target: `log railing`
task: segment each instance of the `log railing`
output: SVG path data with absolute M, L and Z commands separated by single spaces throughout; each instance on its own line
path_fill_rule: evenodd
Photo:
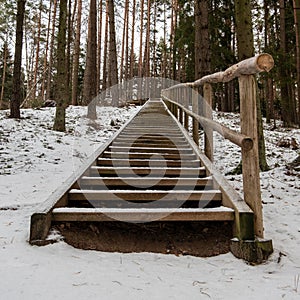
M 204 130 L 204 152 L 209 159 L 213 162 L 213 131 L 217 131 L 225 138 L 241 147 L 242 153 L 242 164 L 243 180 L 244 200 L 254 212 L 254 218 L 255 234 L 259 237 L 263 237 L 263 227 L 262 204 L 260 187 L 259 166 L 258 145 L 257 122 L 256 79 L 254 75 L 263 72 L 268 72 L 274 67 L 274 61 L 271 55 L 267 54 L 260 54 L 260 55 L 247 59 L 232 66 L 222 72 L 218 72 L 201 78 L 191 83 L 182 83 L 171 87 L 162 91 L 162 97 L 173 114 L 183 125 L 187 130 L 189 126 L 189 118 L 192 118 L 193 130 L 193 138 L 196 144 L 199 145 L 199 123 Z M 239 81 L 240 103 L 241 132 L 236 132 L 212 120 L 212 83 L 222 83 L 231 81 L 237 77 Z M 199 96 L 198 89 L 201 85 L 203 88 L 203 98 Z M 199 115 L 199 101 L 201 105 L 201 115 Z M 192 106 L 192 112 L 190 109 L 190 103 Z

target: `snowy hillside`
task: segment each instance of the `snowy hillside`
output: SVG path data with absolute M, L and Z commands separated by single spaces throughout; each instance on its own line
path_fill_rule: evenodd
M 291 162 L 300 154 L 299 150 L 281 147 L 283 139 L 292 139 L 300 143 L 300 130 L 279 128 L 273 130 L 270 125 L 265 125 L 267 156 L 271 170 L 260 175 L 264 208 L 265 236 L 273 240 L 275 251 L 267 263 L 257 266 L 252 266 L 234 257 L 231 253 L 211 258 L 202 258 L 144 253 L 136 254 L 105 253 L 93 251 L 78 250 L 62 242 L 43 247 L 30 246 L 28 242 L 30 216 L 35 210 L 37 204 L 44 202 L 51 193 L 78 168 L 99 145 L 107 140 L 137 108 L 116 109 L 109 107 L 99 108 L 99 120 L 91 125 L 85 117 L 86 111 L 81 107 L 69 107 L 67 113 L 67 133 L 59 133 L 51 130 L 55 109 L 45 108 L 38 110 L 22 110 L 22 120 L 18 121 L 7 118 L 8 111 L 0 111 L 0 299 L 159 299 L 282 299 L 295 300 L 300 298 L 300 172 L 286 169 L 286 165 Z M 218 167 L 222 172 L 226 173 L 236 166 L 240 159 L 239 149 L 223 140 L 216 134 L 216 145 L 215 160 Z M 238 128 L 239 122 L 238 115 L 218 113 L 214 117 L 231 128 Z M 238 191 L 242 191 L 241 176 L 227 176 Z

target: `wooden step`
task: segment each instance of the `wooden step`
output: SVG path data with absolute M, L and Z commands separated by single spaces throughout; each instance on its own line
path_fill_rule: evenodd
M 139 202 L 150 201 L 222 201 L 222 193 L 218 190 L 191 191 L 161 191 L 147 190 L 143 191 L 113 190 L 106 191 L 92 190 L 86 190 L 74 189 L 69 192 L 69 201 L 80 201 L 84 200 L 93 201 L 108 201 L 116 200 L 135 201 Z
M 165 148 L 159 147 L 152 149 L 154 148 L 148 147 L 118 147 L 113 144 L 108 148 L 113 152 L 127 152 L 152 153 L 161 153 L 170 154 L 174 153 L 191 154 L 193 153 L 193 150 L 190 148 Z
M 153 153 L 145 153 L 137 152 L 133 153 L 127 152 L 116 152 L 106 151 L 100 156 L 104 158 L 108 158 L 119 159 L 117 158 L 124 159 L 150 159 L 154 156 L 162 156 L 164 159 L 169 160 L 195 160 L 197 155 L 193 154 L 179 154 Z
M 186 161 L 174 160 L 166 160 L 150 159 L 152 160 L 146 159 L 142 160 L 142 159 L 138 160 L 138 159 L 133 160 L 123 159 L 115 159 L 99 158 L 97 162 L 98 167 L 99 166 L 108 166 L 123 167 L 127 166 L 128 167 L 149 167 L 151 164 L 151 167 L 158 167 L 162 166 L 166 164 L 167 167 L 200 167 L 200 161 L 198 160 L 190 160 Z
M 92 166 L 90 169 L 90 176 L 100 176 L 98 175 L 105 176 L 109 175 L 112 176 L 120 176 L 131 177 L 134 175 L 147 176 L 151 177 L 156 176 L 169 177 L 167 176 L 188 177 L 206 177 L 206 171 L 204 167 L 194 168 L 163 168 L 155 167 L 151 168 L 141 167 L 142 168 L 135 167 L 131 168 L 127 167 L 110 167 Z
M 139 188 L 157 188 L 159 185 L 162 189 L 164 187 L 168 188 L 169 187 L 173 188 L 174 187 L 182 189 L 190 189 L 192 190 L 196 187 L 200 188 L 201 187 L 209 188 L 213 186 L 213 181 L 211 177 L 201 178 L 179 178 L 181 179 L 175 178 L 138 178 L 124 178 L 124 179 L 117 177 L 105 177 L 101 178 L 97 177 L 90 177 L 84 176 L 80 179 L 79 184 L 82 189 L 89 188 L 97 189 L 102 187 L 106 188 L 110 187 L 114 188 L 115 187 L 126 188 L 130 187 Z
M 126 129 L 122 132 L 122 136 L 129 136 L 133 135 L 134 136 L 138 135 L 143 136 L 156 136 L 158 135 L 166 137 L 183 137 L 182 133 L 174 131 L 175 132 L 164 131 L 160 131 L 151 129 L 147 130 L 135 130 L 134 128 L 132 129 Z
M 156 220 L 165 221 L 234 221 L 234 210 L 229 208 L 219 207 L 220 208 L 204 209 L 199 208 L 195 209 L 148 209 L 126 209 L 86 208 L 55 208 L 52 212 L 52 220 L 56 222 L 94 222 L 113 221 L 136 222 L 148 222 Z
M 168 139 L 169 137 L 165 135 L 158 132 L 138 133 L 133 132 L 127 133 L 126 134 L 123 130 L 122 133 L 117 137 L 126 137 L 131 136 L 143 138 L 151 138 L 149 139 L 161 138 Z M 174 139 L 181 138 L 181 139 L 185 139 L 184 135 L 183 134 L 179 132 L 180 133 L 171 135 Z
M 159 137 L 153 138 L 143 137 L 131 138 L 119 136 L 117 139 L 115 139 L 114 143 L 124 143 L 128 142 L 132 143 L 134 141 L 146 143 L 152 143 L 154 142 L 164 144 L 173 143 L 177 144 L 178 143 L 183 143 L 187 144 L 187 141 L 183 138 L 175 138 L 169 139 L 165 137 Z
M 144 145 L 147 144 L 158 144 L 164 147 L 166 146 L 164 145 L 174 145 L 183 147 L 187 145 L 188 145 L 187 141 L 183 139 L 168 139 L 166 138 L 156 139 L 142 138 L 138 137 L 136 138 L 119 138 L 114 141 L 113 144 L 118 143 L 122 144 L 121 143 L 129 145 L 141 143 Z
M 175 149 L 179 148 L 183 148 L 187 145 L 186 144 L 185 142 L 181 142 L 175 143 L 170 141 L 163 143 L 159 141 L 155 142 L 157 141 L 148 142 L 136 140 L 132 140 L 128 142 L 123 142 L 117 141 L 113 142 L 113 146 L 118 147 L 129 147 L 148 148 L 171 148 Z
M 170 125 L 162 126 L 151 126 L 149 123 L 149 126 L 135 126 L 129 127 L 125 129 L 125 132 L 131 131 L 136 132 L 141 132 L 139 131 L 146 132 L 161 132 L 174 133 L 178 134 L 178 130 L 170 128 L 168 127 L 172 126 L 173 128 L 174 124 Z

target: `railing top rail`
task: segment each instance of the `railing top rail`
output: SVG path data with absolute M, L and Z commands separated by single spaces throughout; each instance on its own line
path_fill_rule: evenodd
M 165 90 L 171 90 L 177 88 L 190 87 L 192 88 L 201 86 L 207 83 L 219 83 L 224 82 L 222 83 L 228 82 L 242 75 L 252 75 L 263 72 L 269 72 L 274 66 L 274 60 L 271 54 L 263 53 L 258 55 L 244 60 L 230 67 L 224 71 L 219 72 L 205 76 L 193 82 L 187 83 L 183 83 L 172 86 Z
M 201 126 L 210 128 L 217 132 L 226 139 L 230 140 L 230 141 L 243 149 L 247 151 L 251 150 L 253 147 L 253 142 L 252 138 L 243 134 L 237 132 L 228 128 L 227 127 L 222 125 L 217 122 L 199 115 L 195 113 L 190 110 L 189 109 L 165 96 L 163 96 L 163 100 L 165 100 L 171 103 L 172 103 L 180 108 L 188 115 L 192 117 L 196 120 L 201 124 Z

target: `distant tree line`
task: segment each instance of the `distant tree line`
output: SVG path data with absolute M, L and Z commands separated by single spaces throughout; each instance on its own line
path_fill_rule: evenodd
M 49 0 L 16 1 L 0 0 L 0 105 L 2 109 L 8 108 L 10 102 L 17 111 L 11 115 L 18 118 L 17 108 L 41 106 L 48 99 L 57 101 L 57 119 L 61 119 L 54 127 L 59 130 L 64 130 L 64 125 L 60 126 L 64 116 L 64 109 L 69 105 L 88 105 L 96 95 L 110 87 L 136 77 L 158 77 L 169 78 L 180 82 L 193 81 L 209 73 L 222 70 L 242 59 L 256 53 L 267 52 L 274 56 L 276 68 L 270 73 L 258 77 L 260 108 L 269 123 L 281 118 L 286 126 L 300 126 L 300 0 L 217 0 L 116 0 Z M 214 86 L 214 107 L 220 111 L 235 112 L 239 110 L 237 82 L 231 82 Z M 112 99 L 115 106 L 119 103 L 117 98 L 125 95 L 118 95 Z M 89 117 L 94 118 L 94 109 L 90 109 Z

